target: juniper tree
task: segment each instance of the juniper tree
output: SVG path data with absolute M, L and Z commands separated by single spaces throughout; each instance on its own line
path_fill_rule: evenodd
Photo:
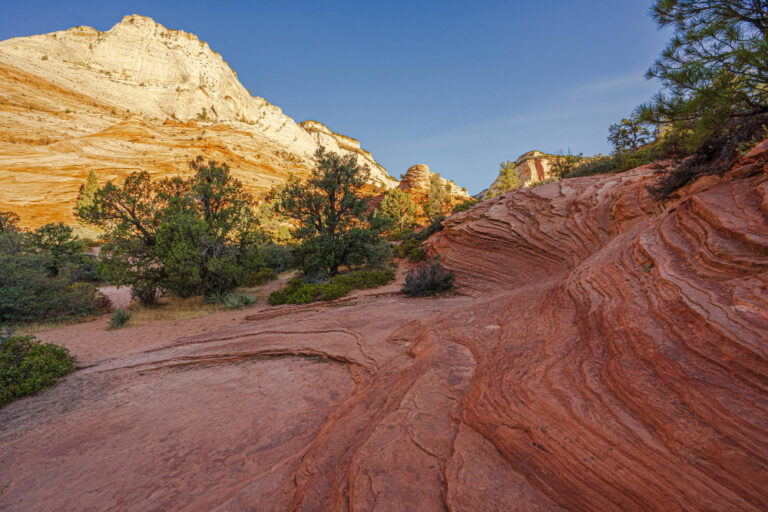
M 78 200 L 76 211 L 78 219 L 103 228 L 109 241 L 102 248 L 102 272 L 112 284 L 131 286 L 133 295 L 145 304 L 154 304 L 160 291 L 169 291 L 181 296 L 197 294 L 220 295 L 241 283 L 246 273 L 258 264 L 255 246 L 261 239 L 252 208 L 252 199 L 244 190 L 242 184 L 232 177 L 228 165 L 198 158 L 189 163 L 193 175 L 185 179 L 178 177 L 153 182 L 146 171 L 129 174 L 121 187 L 110 182 L 97 189 L 91 202 Z
M 283 216 L 294 220 L 296 225 L 292 233 L 300 243 L 297 253 L 297 262 L 306 275 L 328 274 L 336 275 L 341 265 L 357 265 L 365 263 L 375 263 L 383 248 L 379 236 L 384 226 L 373 216 L 369 214 L 369 202 L 363 191 L 369 177 L 369 167 L 359 165 L 354 154 L 342 156 L 319 147 L 315 155 L 316 165 L 307 180 L 301 181 L 292 176 L 286 185 L 277 191 L 273 198 L 276 211 Z

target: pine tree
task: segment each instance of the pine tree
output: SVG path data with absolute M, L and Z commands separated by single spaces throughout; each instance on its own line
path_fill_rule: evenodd
M 85 183 L 80 186 L 78 197 L 76 203 L 75 211 L 76 215 L 81 208 L 85 210 L 93 206 L 96 194 L 99 188 L 96 176 L 93 170 L 90 170 Z
M 622 119 L 619 123 L 613 124 L 609 127 L 609 134 L 607 138 L 608 142 L 612 145 L 614 154 L 618 154 L 630 151 L 635 151 L 640 147 L 653 141 L 655 135 L 649 124 L 643 121 L 636 115 L 633 115 L 628 118 Z
M 516 168 L 515 163 L 508 160 L 508 161 L 500 163 L 499 176 L 493 186 L 489 190 L 485 197 L 489 199 L 498 196 L 510 191 L 518 189 L 520 185 L 519 180 L 519 174 Z
M 430 181 L 425 204 L 422 206 L 425 214 L 431 223 L 437 223 L 450 212 L 450 186 L 437 174 L 430 175 Z
M 416 210 L 416 206 L 411 195 L 398 188 L 393 188 L 386 191 L 382 200 L 376 210 L 377 215 L 383 218 L 388 227 L 386 232 L 392 236 L 396 236 L 410 230 L 414 224 Z
M 666 91 L 656 95 L 652 101 L 638 109 L 643 120 L 672 125 L 677 134 L 683 134 L 684 144 L 689 150 L 696 150 L 708 136 L 722 127 L 732 118 L 768 112 L 768 0 L 656 0 L 650 12 L 660 28 L 673 28 L 674 35 L 659 58 L 646 73 L 647 78 L 659 78 Z

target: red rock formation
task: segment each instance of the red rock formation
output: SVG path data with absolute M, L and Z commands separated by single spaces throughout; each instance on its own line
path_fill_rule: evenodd
M 433 176 L 437 175 L 443 185 L 447 187 L 450 199 L 449 205 L 454 206 L 471 198 L 466 189 L 458 187 L 453 181 L 440 177 L 439 174 L 431 172 L 428 166 L 424 164 L 417 164 L 410 167 L 402 177 L 398 188 L 408 193 L 413 199 L 417 206 L 417 211 L 416 215 L 419 222 L 428 223 L 427 217 L 423 209 L 430 187 L 430 181 Z
M 53 389 L 0 409 L 0 508 L 11 510 L 114 508 L 124 510 L 492 510 L 664 510 L 761 511 L 768 506 L 768 144 L 764 142 L 723 177 L 703 177 L 663 204 L 652 201 L 645 188 L 657 172 L 646 166 L 622 174 L 578 178 L 506 194 L 450 218 L 429 244 L 456 273 L 464 297 L 411 300 L 392 294 L 396 286 L 360 294 L 337 304 L 268 308 L 234 322 L 232 312 L 201 321 L 220 328 L 142 349 L 92 361 Z M 154 336 L 159 327 L 134 328 L 131 340 Z M 121 331 L 110 331 L 97 341 L 102 349 Z M 48 341 L 85 326 L 71 326 L 50 334 Z

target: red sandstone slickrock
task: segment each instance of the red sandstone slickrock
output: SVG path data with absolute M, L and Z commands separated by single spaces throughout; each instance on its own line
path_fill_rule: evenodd
M 68 343 L 81 354 L 81 368 L 50 390 L 0 409 L 0 510 L 301 510 L 305 511 L 674 510 L 757 511 L 768 509 L 768 146 L 764 141 L 723 177 L 705 176 L 663 203 L 654 202 L 645 190 L 657 171 L 645 166 L 622 174 L 578 178 L 506 194 L 451 217 L 429 245 L 456 274 L 463 296 L 410 300 L 396 294 L 397 286 L 363 293 L 330 307 L 317 304 L 221 314 L 186 323 L 176 338 L 149 326 L 132 327 L 130 351 L 115 343 L 119 332 L 84 342 L 85 325 L 44 333 L 45 340 Z

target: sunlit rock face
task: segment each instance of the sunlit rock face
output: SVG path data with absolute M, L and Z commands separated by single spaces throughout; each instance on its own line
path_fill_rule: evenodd
M 428 166 L 424 164 L 417 164 L 410 167 L 402 176 L 398 188 L 406 192 L 411 195 L 417 205 L 417 219 L 421 222 L 426 222 L 426 216 L 423 209 L 430 187 L 430 181 L 433 176 L 437 176 L 440 181 L 447 189 L 449 193 L 449 201 L 450 205 L 456 205 L 471 198 L 465 188 L 461 188 L 452 181 L 442 177 L 437 173 L 432 172 Z
M 56 219 L 71 221 L 71 208 L 80 183 L 92 168 L 104 182 L 140 168 L 157 174 L 186 171 L 186 161 L 198 154 L 228 160 L 255 192 L 263 192 L 292 173 L 306 173 L 312 162 L 312 155 L 321 144 L 333 152 L 352 153 L 371 168 L 371 183 L 384 188 L 398 184 L 355 139 L 333 133 L 319 122 L 302 127 L 277 107 L 247 91 L 221 56 L 193 34 L 166 28 L 147 17 L 131 15 L 104 33 L 89 27 L 0 41 L 0 185 L 0 208 L 16 209 L 27 224 L 34 225 Z M 315 124 L 326 128 L 328 137 L 318 137 Z

